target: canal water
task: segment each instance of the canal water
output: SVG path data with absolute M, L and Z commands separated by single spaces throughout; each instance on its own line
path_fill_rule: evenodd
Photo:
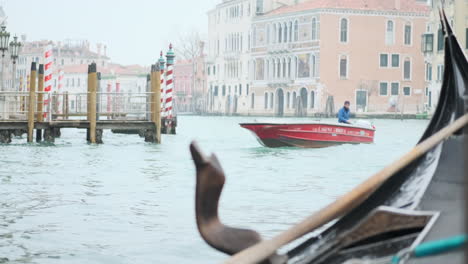
M 262 147 L 249 132 L 239 127 L 238 122 L 271 121 L 267 118 L 239 117 L 214 117 L 180 116 L 177 136 L 163 136 L 163 145 L 148 144 L 136 135 L 118 135 L 105 131 L 103 145 L 89 145 L 85 143 L 85 131 L 71 129 L 62 131 L 62 136 L 54 145 L 26 143 L 25 139 L 14 139 L 13 144 L 0 146 L 0 263 L 107 263 L 111 264 L 126 263 L 138 264 L 157 263 L 217 263 L 226 257 L 204 243 L 197 232 L 194 214 L 195 173 L 187 146 L 195 138 L 206 153 L 216 152 L 225 171 L 227 179 L 220 204 L 220 214 L 223 221 L 229 225 L 254 228 L 266 238 L 272 237 L 335 199 L 407 151 L 417 142 L 429 122 L 414 120 L 372 120 L 377 129 L 374 145 L 345 145 L 321 149 L 296 149 L 292 148 L 270 149 Z M 288 122 L 307 120 L 307 119 L 283 119 Z

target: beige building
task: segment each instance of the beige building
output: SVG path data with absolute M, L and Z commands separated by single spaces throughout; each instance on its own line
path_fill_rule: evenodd
M 428 3 L 431 8 L 429 19 L 426 26 L 426 31 L 423 37 L 422 48 L 425 57 L 426 81 L 425 95 L 426 97 L 425 101 L 428 108 L 431 112 L 435 110 L 435 106 L 438 100 L 444 71 L 444 39 L 441 28 L 439 13 L 439 9 L 444 1 L 444 8 L 448 19 L 452 26 L 462 48 L 468 56 L 468 1 L 464 0 L 449 0 L 443 1 L 439 0 L 429 0 Z

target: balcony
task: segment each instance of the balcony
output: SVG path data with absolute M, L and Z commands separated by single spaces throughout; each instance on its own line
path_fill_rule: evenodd
M 294 80 L 289 78 L 284 78 L 282 79 L 273 79 L 267 80 L 265 81 L 268 87 L 273 88 L 283 87 L 288 87 L 294 83 Z
M 276 43 L 268 46 L 267 49 L 268 53 L 273 54 L 280 54 L 289 53 L 293 48 L 294 44 L 292 43 Z
M 241 53 L 240 51 L 226 51 L 224 54 L 224 59 L 227 60 L 236 60 L 240 59 Z

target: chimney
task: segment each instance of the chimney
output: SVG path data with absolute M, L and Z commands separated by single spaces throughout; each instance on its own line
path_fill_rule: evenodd
M 401 0 L 395 0 L 395 8 L 396 10 L 400 10 L 401 8 Z

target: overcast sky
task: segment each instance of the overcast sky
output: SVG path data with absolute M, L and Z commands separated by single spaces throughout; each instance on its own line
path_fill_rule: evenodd
M 7 31 L 14 35 L 26 34 L 28 40 L 38 40 L 47 39 L 58 41 L 69 39 L 87 39 L 92 43 L 94 50 L 96 41 L 107 44 L 107 55 L 111 57 L 112 61 L 124 64 L 139 64 L 148 65 L 154 62 L 157 58 L 161 49 L 167 50 L 166 44 L 172 40 L 176 40 L 181 33 L 193 30 L 197 30 L 206 36 L 207 30 L 207 11 L 215 7 L 221 0 L 102 0 L 0 0 L 8 19 Z

